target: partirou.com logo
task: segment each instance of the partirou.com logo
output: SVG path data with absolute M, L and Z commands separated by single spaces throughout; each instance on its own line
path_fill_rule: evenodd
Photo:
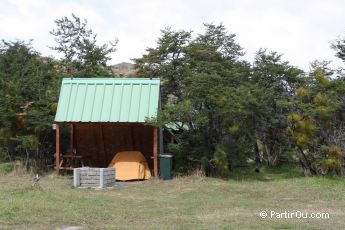
M 300 219 L 328 219 L 330 218 L 330 214 L 326 212 L 313 212 L 293 211 L 276 211 L 272 210 L 268 211 L 264 210 L 259 213 L 259 216 L 263 219 L 295 219 L 293 218 Z

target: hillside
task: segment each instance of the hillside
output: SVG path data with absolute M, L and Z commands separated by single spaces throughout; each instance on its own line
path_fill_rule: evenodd
M 123 63 L 116 64 L 112 66 L 111 67 L 113 72 L 115 76 L 122 76 L 126 77 L 131 76 L 135 74 L 134 64 L 129 63 L 125 62 L 121 62 Z

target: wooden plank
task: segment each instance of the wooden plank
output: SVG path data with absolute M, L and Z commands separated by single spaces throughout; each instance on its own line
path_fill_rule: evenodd
M 56 174 L 59 175 L 60 165 L 60 128 L 59 124 L 56 124 Z
M 101 139 L 101 142 L 103 137 L 101 136 L 102 134 L 100 132 L 100 125 L 97 125 L 92 127 L 92 131 L 95 143 L 97 157 L 96 164 L 102 164 L 101 161 L 100 146 L 103 146 L 102 144 L 100 145 L 100 140 L 98 139 Z
M 100 125 L 101 137 L 102 137 L 101 140 L 102 145 L 101 143 L 102 148 L 103 158 L 102 164 L 103 162 L 104 167 L 107 167 L 110 162 L 109 161 L 108 156 L 106 151 L 105 138 L 104 134 L 103 125 Z
M 158 175 L 158 165 L 157 148 L 157 129 L 155 126 L 153 129 L 153 149 L 154 171 L 154 176 L 157 177 Z
M 70 124 L 70 149 L 72 155 L 74 152 L 74 125 L 72 124 Z
M 135 137 L 134 132 L 134 126 L 131 126 L 131 140 L 132 150 L 137 151 L 139 151 L 136 147 Z

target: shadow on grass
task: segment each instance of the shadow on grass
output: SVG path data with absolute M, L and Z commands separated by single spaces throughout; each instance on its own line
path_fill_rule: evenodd
M 230 173 L 229 178 L 230 180 L 241 181 L 269 181 L 285 179 L 297 178 L 304 177 L 304 175 L 300 165 L 296 164 L 288 163 L 290 164 L 284 164 L 274 167 L 270 166 L 266 166 L 256 167 L 254 163 L 245 167 L 240 167 L 236 168 Z

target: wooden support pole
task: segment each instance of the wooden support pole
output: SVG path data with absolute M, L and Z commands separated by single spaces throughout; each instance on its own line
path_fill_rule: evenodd
M 73 152 L 74 148 L 74 125 L 72 124 L 70 124 L 70 152 L 71 150 L 70 154 L 74 154 L 74 150 Z
M 56 124 L 56 168 L 55 166 L 56 170 L 56 174 L 59 175 L 60 165 L 60 128 L 59 124 Z
M 153 152 L 154 168 L 154 176 L 157 177 L 158 175 L 158 165 L 157 148 L 157 129 L 155 126 L 153 129 Z

